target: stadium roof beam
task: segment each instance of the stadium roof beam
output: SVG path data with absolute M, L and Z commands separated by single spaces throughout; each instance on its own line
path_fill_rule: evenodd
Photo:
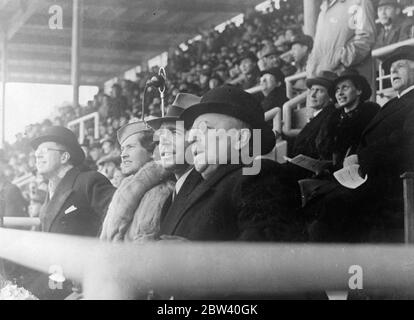
M 160 52 L 168 48 L 168 43 L 164 44 L 155 44 L 140 42 L 123 41 L 107 39 L 108 40 L 89 38 L 83 38 L 82 41 L 82 48 L 106 49 L 110 49 L 128 51 L 156 51 Z M 71 37 L 61 36 L 39 35 L 35 37 L 31 36 L 28 36 L 18 33 L 11 42 L 11 44 L 40 45 L 39 46 L 47 45 L 45 46 L 61 46 L 70 47 L 71 43 Z
M 20 7 L 19 11 L 15 13 L 11 19 L 9 20 L 10 22 L 7 26 L 7 39 L 10 40 L 27 21 L 38 9 L 41 4 L 41 0 L 31 0 L 26 2 L 26 6 L 24 7 L 20 6 Z
M 89 69 L 84 68 L 84 63 L 101 64 L 103 69 L 110 63 L 119 70 L 106 78 L 100 78 L 101 84 L 135 66 L 142 65 L 150 58 L 197 35 L 199 28 L 207 28 L 227 20 L 245 11 L 248 7 L 252 8 L 264 0 L 150 0 L 80 0 L 83 4 L 81 38 L 80 44 L 81 50 L 79 57 L 82 72 L 87 76 Z M 10 40 L 8 44 L 9 57 L 14 65 L 16 60 L 31 60 L 34 65 L 50 61 L 59 71 L 59 54 L 63 64 L 71 60 L 73 5 L 73 0 L 0 0 L 0 24 L 12 26 L 9 32 Z M 49 20 L 55 14 L 49 14 L 49 9 L 52 5 L 61 7 L 64 28 L 50 29 Z M 40 82 L 49 82 L 51 78 L 43 73 L 29 74 L 30 68 L 26 68 L 28 74 L 20 80 L 31 83 L 33 79 Z M 23 75 L 23 71 L 13 73 L 12 81 L 17 81 L 17 75 Z M 51 66 L 50 72 L 55 73 Z
M 121 0 L 117 0 L 117 4 L 121 7 L 126 7 L 127 9 L 158 10 L 162 9 L 162 10 L 186 12 L 219 12 L 238 13 L 247 7 L 256 5 L 262 1 L 238 0 L 228 0 L 224 1 L 218 0 L 207 1 L 201 0 L 154 0 L 150 1 L 144 0 L 137 1 Z M 92 6 L 113 8 L 113 0 L 86 0 L 84 5 Z
M 63 63 L 69 63 L 72 55 L 68 52 L 62 53 L 48 52 L 50 53 L 34 52 L 29 51 L 23 52 L 19 50 L 13 50 L 9 47 L 9 64 L 13 64 L 13 61 L 15 61 L 24 63 L 24 61 L 33 61 L 35 65 L 37 62 L 56 63 L 60 62 Z M 124 55 L 124 52 L 119 52 L 119 55 L 104 56 L 90 55 L 86 55 L 83 51 L 80 59 L 81 65 L 86 64 L 104 64 L 108 66 L 113 66 L 113 68 L 117 68 L 121 65 L 133 66 L 139 64 L 140 60 L 139 58 L 134 58 Z
M 91 19 L 89 18 L 82 23 L 84 29 L 94 31 L 109 30 L 113 32 L 126 32 L 131 33 L 140 32 L 144 33 L 148 32 L 155 33 L 173 33 L 190 34 L 194 33 L 194 28 L 178 24 L 173 26 L 164 24 L 151 24 L 129 21 L 101 19 Z M 39 26 L 46 26 L 49 18 L 49 15 L 34 15 L 20 31 L 24 33 L 25 30 L 33 30 L 33 28 L 39 28 Z M 64 16 L 62 21 L 71 21 L 71 16 Z M 68 27 L 67 30 L 72 29 Z

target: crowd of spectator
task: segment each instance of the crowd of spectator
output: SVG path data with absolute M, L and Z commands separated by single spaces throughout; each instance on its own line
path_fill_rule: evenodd
M 239 27 L 232 21 L 220 32 L 212 28 L 201 32 L 201 38 L 186 43 L 186 51 L 180 46 L 171 48 L 168 55 L 166 105 L 170 105 L 179 92 L 193 93 L 199 96 L 223 84 L 237 85 L 247 89 L 261 85 L 261 91 L 254 96 L 260 100 L 264 111 L 281 106 L 288 100 L 285 94 L 284 78 L 293 74 L 306 71 L 307 62 L 314 45 L 313 37 L 303 34 L 303 0 L 280 1 L 280 8 L 276 10 L 276 4 L 263 12 L 252 9 L 245 13 L 244 21 Z M 113 85 L 109 94 L 102 89 L 84 106 L 73 107 L 69 106 L 58 108 L 58 116 L 27 126 L 25 132 L 16 135 L 16 141 L 12 146 L 6 145 L 9 164 L 5 171 L 5 175 L 10 181 L 32 174 L 36 175 L 34 154 L 27 142 L 54 125 L 67 125 L 70 121 L 93 112 L 98 112 L 100 117 L 99 130 L 99 140 L 95 139 L 94 129 L 92 123 L 87 123 L 83 146 L 86 156 L 86 163 L 90 168 L 98 170 L 106 176 L 117 186 L 123 177 L 119 169 L 120 153 L 116 135 L 117 130 L 132 120 L 141 118 L 144 104 L 144 117 L 157 117 L 161 115 L 161 102 L 157 88 L 148 87 L 144 94 L 147 80 L 158 73 L 158 67 L 139 73 L 135 81 L 124 79 Z M 413 20 L 402 15 L 402 7 L 395 5 L 396 1 L 379 0 L 376 47 L 390 44 L 413 37 Z M 38 175 L 36 179 L 25 192 L 25 196 L 37 207 L 43 200 L 38 191 L 47 188 L 42 178 Z M 293 89 L 298 94 L 307 90 L 305 80 L 296 82 Z

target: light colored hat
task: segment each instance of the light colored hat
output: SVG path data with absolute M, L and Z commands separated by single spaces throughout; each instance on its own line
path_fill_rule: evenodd
M 137 121 L 128 124 L 120 128 L 117 132 L 117 138 L 120 145 L 128 138 L 133 135 L 136 134 L 141 133 L 139 132 L 153 131 L 145 122 L 141 121 Z

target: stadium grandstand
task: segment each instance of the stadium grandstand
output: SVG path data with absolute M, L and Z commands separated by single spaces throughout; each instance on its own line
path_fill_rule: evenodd
M 343 238 L 313 239 L 305 233 L 314 231 L 313 224 L 294 239 L 260 243 L 200 241 L 168 242 L 165 249 L 154 242 L 140 243 L 142 250 L 138 253 L 134 244 L 107 243 L 73 236 L 82 234 L 75 231 L 57 235 L 44 232 L 45 206 L 52 196 L 48 179 L 37 169 L 38 151 L 32 149 L 32 141 L 57 126 L 69 128 L 75 135 L 85 155 L 81 168 L 100 173 L 119 191 L 129 178 L 122 167 L 122 130 L 129 125 L 159 119 L 172 110 L 178 96 L 183 93 L 204 97 L 224 86 L 243 90 L 260 106 L 267 124 L 271 127 L 276 141 L 271 151 L 258 158 L 284 165 L 299 183 L 303 211 L 311 194 L 304 186 L 310 179 L 332 183 L 312 185 L 312 192 L 331 187 L 342 167 L 333 166 L 334 170 L 311 170 L 315 175 L 304 174 L 289 167 L 301 152 L 296 152 L 301 133 L 317 114 L 309 105 L 311 88 L 321 73 L 311 73 L 310 66 L 328 65 L 329 56 L 316 57 L 322 50 L 324 39 L 341 39 L 342 35 L 331 35 L 336 29 L 320 31 L 325 19 L 336 26 L 343 20 L 337 14 L 327 18 L 338 1 L 324 0 L 153 0 L 70 0 L 0 0 L 2 97 L 1 102 L 0 159 L 3 178 L 19 188 L 25 208 L 20 216 L 7 216 L 5 199 L 0 199 L 0 242 L 11 244 L 0 248 L 0 266 L 0 299 L 10 292 L 2 290 L 2 280 L 12 281 L 42 296 L 31 284 L 32 269 L 48 274 L 55 284 L 63 269 L 75 296 L 90 299 L 147 299 L 150 292 L 156 292 L 160 297 L 223 298 L 244 296 L 258 298 L 338 298 L 365 299 L 414 297 L 410 255 L 414 238 L 414 179 L 412 162 L 400 176 L 402 206 L 387 207 L 387 214 L 400 215 L 404 225 L 402 235 L 369 239 L 357 238 L 347 241 Z M 341 5 L 351 3 L 348 13 L 354 20 L 345 21 L 356 39 L 350 51 L 365 50 L 364 56 L 358 56 L 358 63 L 343 61 L 344 69 L 318 69 L 332 72 L 344 79 L 356 81 L 356 76 L 343 76 L 348 69 L 365 78 L 373 93 L 364 102 L 382 107 L 401 94 L 392 84 L 394 80 L 384 61 L 402 48 L 411 47 L 414 56 L 414 1 L 346 0 Z M 6 83 L 71 84 L 73 89 L 72 105 L 57 107 L 54 114 L 40 122 L 29 124 L 12 143 L 5 139 Z M 355 294 L 348 280 L 359 267 L 364 270 L 364 286 L 372 291 Z M 79 86 L 96 86 L 97 92 L 84 106 L 79 103 Z M 380 7 L 394 8 L 398 19 L 393 17 L 394 26 L 381 20 Z M 412 135 L 414 123 L 402 122 L 401 127 Z M 346 147 L 345 161 L 358 145 Z M 316 166 L 324 161 L 309 153 Z M 339 111 L 340 100 L 329 92 Z M 162 86 L 152 85 L 156 79 L 166 81 Z M 336 147 L 339 136 L 327 141 Z M 345 116 L 338 113 L 339 129 Z M 364 94 L 359 81 L 356 90 Z M 337 53 L 347 45 L 338 44 Z M 103 224 L 101 237 L 107 225 Z M 340 59 L 347 60 L 344 52 Z

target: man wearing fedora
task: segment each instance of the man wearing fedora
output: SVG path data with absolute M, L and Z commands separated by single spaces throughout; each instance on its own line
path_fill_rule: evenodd
M 39 174 L 48 179 L 48 194 L 40 214 L 42 230 L 44 232 L 96 237 L 99 231 L 115 189 L 107 178 L 95 171 L 84 171 L 80 169 L 85 159 L 85 155 L 73 132 L 65 127 L 54 126 L 49 128 L 40 136 L 33 139 L 31 145 L 35 151 L 36 165 Z M 46 274 L 28 273 L 25 278 L 27 284 L 23 285 L 41 299 L 63 299 L 72 293 L 72 283 L 68 281 L 63 282 L 62 286 L 50 286 L 50 280 Z
M 310 237 L 316 241 L 367 242 L 402 242 L 404 238 L 403 194 L 401 176 L 404 172 L 414 171 L 414 114 L 413 110 L 414 96 L 414 51 L 412 46 L 405 46 L 397 49 L 387 57 L 383 64 L 385 71 L 391 70 L 391 81 L 394 89 L 397 93 L 397 97 L 385 104 L 368 125 L 363 132 L 356 151 L 344 160 L 344 166 L 359 165 L 361 177 L 367 177 L 367 181 L 355 190 L 349 189 L 339 185 L 322 199 L 318 217 L 310 228 Z
M 293 241 L 299 239 L 303 231 L 296 213 L 299 198 L 296 185 L 289 182 L 279 164 L 269 160 L 253 162 L 254 157 L 269 153 L 275 147 L 275 136 L 264 120 L 264 115 L 257 101 L 249 94 L 238 88 L 227 85 L 211 90 L 202 97 L 201 102 L 185 110 L 179 118 L 185 122 L 186 129 L 191 129 L 189 138 L 192 143 L 191 148 L 194 159 L 194 167 L 203 179 L 188 194 L 184 202 L 166 214 L 161 232 L 166 235 L 182 237 L 193 241 Z M 226 136 L 213 136 L 217 130 L 233 134 Z M 253 158 L 246 157 L 253 150 Z M 187 188 L 185 180 L 182 189 Z
M 50 127 L 41 135 L 30 142 L 35 151 L 37 171 L 48 180 L 49 187 L 47 199 L 44 205 L 40 216 L 44 232 L 60 233 L 87 236 L 97 236 L 115 189 L 103 175 L 93 171 L 83 172 L 78 168 L 84 161 L 85 155 L 73 132 L 63 127 Z
M 378 48 L 390 45 L 413 37 L 412 31 L 413 29 L 413 19 L 404 18 L 401 14 L 401 5 L 400 1 L 396 0 L 380 0 L 378 6 L 378 18 L 379 20 L 377 37 L 375 47 Z
M 308 89 L 306 106 L 312 110 L 311 120 L 309 121 L 296 138 L 291 152 L 290 153 L 292 157 L 302 154 L 317 159 L 326 160 L 324 155 L 330 152 L 325 149 L 325 137 L 320 133 L 322 126 L 336 109 L 329 93 L 337 76 L 335 73 L 328 71 L 322 71 L 316 76 L 306 80 L 306 85 Z
M 320 133 L 325 139 L 325 153 L 322 158 L 333 161 L 334 168 L 341 169 L 346 155 L 355 152 L 362 134 L 368 124 L 374 117 L 380 109 L 379 105 L 373 102 L 368 101 L 372 94 L 372 90 L 366 78 L 360 75 L 357 70 L 349 69 L 341 74 L 334 82 L 329 92 L 332 99 L 336 104 L 336 109 L 330 116 L 324 124 Z
M 160 236 L 165 237 L 164 232 L 164 226 L 169 224 L 171 220 L 175 220 L 175 213 L 177 209 L 183 206 L 187 200 L 188 195 L 202 179 L 200 174 L 194 168 L 192 164 L 192 156 L 185 130 L 184 122 L 180 120 L 180 116 L 185 110 L 193 105 L 200 103 L 201 98 L 191 94 L 183 93 L 179 93 L 174 102 L 169 108 L 165 117 L 151 120 L 147 122 L 156 132 L 159 139 L 159 150 L 162 166 L 168 171 L 174 173 L 176 180 L 174 190 L 164 204 L 161 220 L 161 225 Z

